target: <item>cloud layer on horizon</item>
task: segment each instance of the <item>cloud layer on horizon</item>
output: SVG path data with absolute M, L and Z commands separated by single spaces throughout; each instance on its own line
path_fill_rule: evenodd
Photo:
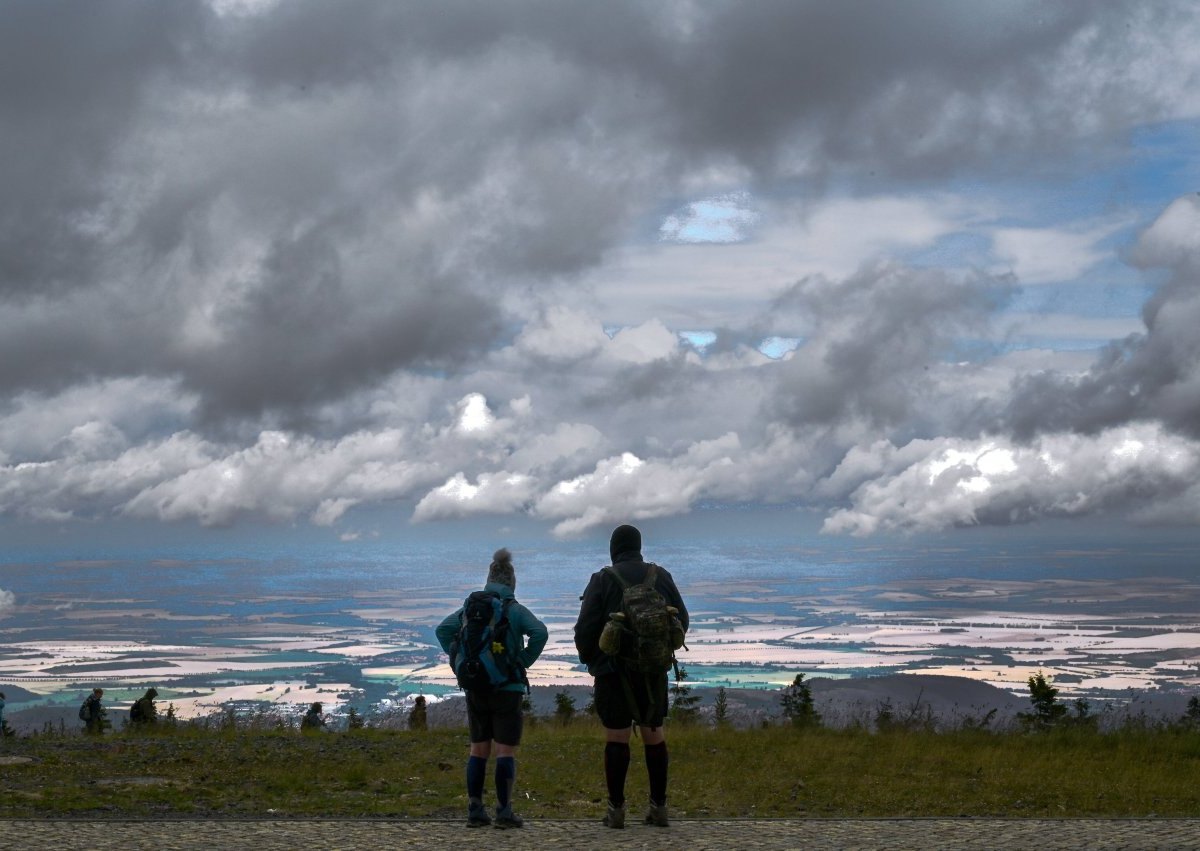
M 1053 7 L 1032 3 L 863 5 L 611 2 L 601 9 L 544 2 L 166 4 L 121 0 L 60 14 L 40 3 L 0 11 L 0 152 L 0 470 L 0 514 L 36 521 L 125 516 L 216 525 L 263 519 L 343 528 L 357 506 L 399 501 L 420 521 L 526 513 L 568 536 L 600 524 L 683 513 L 700 503 L 799 503 L 822 513 L 828 531 L 855 534 L 1103 513 L 1144 522 L 1200 523 L 1200 280 L 1200 198 L 1189 193 L 1148 213 L 1092 213 L 1055 222 L 962 189 L 970 181 L 1033 181 L 1059 171 L 1069 180 L 1128 156 L 1128 137 L 1147 125 L 1200 120 L 1199 15 L 1186 3 Z M 1149 292 L 1140 317 L 1071 319 L 1139 328 L 1094 356 L 1004 346 L 1022 293 L 1070 279 L 1083 287 L 1099 267 Z M 771 335 L 797 341 L 777 360 L 758 348 Z M 1132 245 L 1112 244 L 1133 225 Z

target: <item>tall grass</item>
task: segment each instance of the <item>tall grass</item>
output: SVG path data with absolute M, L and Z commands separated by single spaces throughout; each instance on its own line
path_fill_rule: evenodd
M 963 730 L 953 732 L 804 729 L 782 726 L 742 730 L 696 726 L 670 728 L 671 806 L 677 816 L 1097 816 L 1200 815 L 1200 732 L 1188 726 L 1133 725 L 1107 733 L 1077 727 L 1036 733 Z M 12 816 L 89 815 L 93 816 L 214 815 L 457 817 L 464 811 L 463 769 L 467 748 L 465 731 L 441 730 L 418 732 L 369 729 L 308 735 L 263 724 L 222 724 L 207 728 L 192 725 L 96 738 L 57 733 L 5 740 L 2 754 L 30 756 L 33 762 L 5 766 L 0 777 L 7 814 Z M 565 724 L 530 725 L 518 757 L 517 806 L 528 817 L 597 818 L 603 807 L 602 733 L 592 720 L 582 719 Z M 626 795 L 636 804 L 647 797 L 646 778 L 636 738 Z

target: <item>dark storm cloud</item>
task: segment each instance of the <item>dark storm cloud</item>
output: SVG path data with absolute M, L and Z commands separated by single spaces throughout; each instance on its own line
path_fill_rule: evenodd
M 1005 424 L 1022 440 L 1047 431 L 1069 431 L 1091 433 L 1137 421 L 1160 422 L 1182 434 L 1200 438 L 1200 310 L 1200 198 L 1194 195 L 1178 199 L 1143 236 L 1132 257 L 1144 267 L 1167 269 L 1169 276 L 1142 309 L 1146 332 L 1111 344 L 1088 371 L 1079 377 L 1048 372 L 1022 377 L 1016 382 L 1004 416 Z
M 0 209 L 0 297 L 44 295 L 89 282 L 104 246 L 79 220 L 109 197 L 113 189 L 108 183 L 116 149 L 167 72 L 180 61 L 186 34 L 203 26 L 203 7 L 196 4 L 118 0 L 110 3 L 70 2 L 61 3 L 17 2 L 6 4 L 0 14 L 0 185 L 4 186 Z
M 759 3 L 506 3 L 284 2 L 247 14 L 219 15 L 204 4 L 130 2 L 7 4 L 0 29 L 0 183 L 0 307 L 10 328 L 0 390 L 9 393 L 66 386 L 83 378 L 144 374 L 178 378 L 210 417 L 293 410 L 342 396 L 402 366 L 451 366 L 498 339 L 503 292 L 518 288 L 547 294 L 592 265 L 695 169 L 734 164 L 767 180 L 857 165 L 905 175 L 987 161 L 1000 147 L 1013 154 L 1069 145 L 1076 132 L 1115 129 L 1162 108 L 1141 83 L 1115 74 L 1130 49 L 1113 28 L 1179 13 L 1174 5 L 1046 8 L 1036 5 L 895 4 Z M 1067 73 L 1084 32 L 1098 71 L 1073 78 Z M 1073 109 L 1062 114 L 1063 90 L 1074 94 Z
M 384 499 L 422 499 L 422 517 L 527 509 L 573 532 L 633 509 L 647 517 L 686 510 L 698 500 L 801 499 L 808 493 L 854 503 L 841 528 L 900 525 L 946 461 L 977 476 L 1009 476 L 1013 504 L 1053 505 L 1096 468 L 1087 455 L 1159 440 L 1158 423 L 1115 434 L 1121 423 L 1158 418 L 1179 432 L 1197 433 L 1194 245 L 1168 240 L 1137 262 L 1173 269 L 1173 279 L 1146 308 L 1147 336 L 1126 342 L 1081 379 L 1048 372 L 1010 384 L 1016 366 L 950 363 L 1005 299 L 1007 282 L 884 263 L 801 281 L 781 296 L 761 323 L 721 329 L 701 356 L 658 317 L 613 303 L 619 289 L 579 292 L 584 275 L 652 235 L 664 212 L 734 188 L 749 189 L 798 219 L 821 206 L 820 188 L 868 179 L 879 196 L 925 181 L 1092 164 L 1139 123 L 1185 115 L 1200 81 L 1186 55 L 1188 4 L 709 2 L 316 2 L 215 3 L 105 2 L 11 2 L 0 11 L 0 513 L 55 519 L 80 511 L 228 523 L 248 514 L 336 523 L 353 505 Z M 1010 510 L 966 472 L 927 516 L 931 526 Z M 649 306 L 690 298 L 686 269 L 626 283 Z M 991 447 L 993 428 L 1026 436 L 1077 431 L 1045 442 L 1058 467 L 1017 446 Z M 754 348 L 768 334 L 803 337 L 786 361 L 772 364 Z M 748 300 L 730 263 L 729 282 L 707 279 L 709 304 Z M 1096 484 L 1122 505 L 1124 471 Z M 1193 516 L 1191 497 L 1176 490 L 1176 516 Z M 603 330 L 616 316 L 636 317 L 610 339 Z M 1180 481 L 1165 453 L 1158 482 Z M 1012 472 L 995 472 L 999 450 L 1010 453 Z
M 1194 278 L 1183 286 L 1173 286 L 1146 310 L 1147 333 L 1110 345 L 1090 371 L 1079 377 L 1045 373 L 1020 378 L 1006 412 L 1013 434 L 1024 439 L 1045 431 L 1072 431 L 1088 433 L 1138 420 L 1162 422 L 1178 432 L 1200 439 L 1200 345 L 1196 329 L 1200 327 L 1200 298 Z
M 393 293 L 379 293 L 377 302 L 360 298 L 344 280 L 337 252 L 321 238 L 312 235 L 274 247 L 263 263 L 264 279 L 247 300 L 219 316 L 219 324 L 227 341 L 200 354 L 177 353 L 185 387 L 197 391 L 203 399 L 219 399 L 225 409 L 249 415 L 264 408 L 303 409 L 307 404 L 344 394 L 347 388 L 379 379 L 397 363 L 456 363 L 478 350 L 496 334 L 496 311 L 478 295 L 451 279 L 439 287 L 434 273 L 424 280 L 432 286 L 407 290 L 401 276 Z
M 1089 10 L 1020 3 L 981 6 L 938 0 L 903 5 L 771 2 L 720 4 L 703 19 L 672 84 L 671 98 L 680 104 L 677 142 L 685 147 L 720 148 L 761 167 L 786 167 L 786 156 L 813 157 L 815 167 L 850 163 L 903 173 L 959 166 L 1017 144 L 1023 148 L 1040 145 L 1052 134 L 1012 109 L 986 118 L 981 109 L 985 97 L 1029 95 L 1029 108 L 1038 109 L 1047 81 L 1040 78 L 1044 65 L 1081 26 Z
M 4 385 L 9 391 L 66 386 L 85 377 L 139 373 L 178 375 L 210 416 L 295 408 L 343 394 L 400 366 L 458 363 L 493 340 L 499 325 L 496 298 L 507 277 L 554 276 L 593 263 L 623 218 L 622 180 L 565 165 L 575 145 L 569 134 L 581 113 L 570 86 L 536 83 L 550 57 L 487 52 L 505 33 L 462 6 L 427 17 L 414 7 L 359 3 L 352 8 L 295 3 L 249 19 L 218 20 L 211 15 L 159 16 L 124 30 L 124 17 L 138 17 L 141 6 L 106 7 L 101 19 L 63 28 L 45 9 L 20 8 L 20 25 L 4 31 L 55 56 L 55 79 L 28 91 L 10 88 L 3 97 L 6 125 L 17 127 L 15 146 L 42 155 L 36 160 L 7 157 L 5 220 L 22 226 L 6 229 L 4 288 L 30 296 L 8 303 Z M 7 55 L 27 75 L 41 72 L 32 49 Z M 471 55 L 439 77 L 436 67 L 462 50 Z
M 778 299 L 777 310 L 790 313 L 811 330 L 793 358 L 782 366 L 778 397 L 770 404 L 771 414 L 797 425 L 832 425 L 856 421 L 887 430 L 903 428 L 912 436 L 947 424 L 922 421 L 929 412 L 931 396 L 945 389 L 935 384 L 930 371 L 951 356 L 964 338 L 975 336 L 1012 290 L 1008 283 L 979 276 L 958 277 L 935 271 L 887 265 L 865 269 L 846 281 L 837 283 L 817 276 L 797 283 Z
M 1195 524 L 1200 516 L 1200 488 L 1196 485 L 1200 459 L 1200 317 L 1200 203 L 1194 195 L 1174 201 L 1140 237 L 1129 257 L 1140 266 L 1169 270 L 1169 276 L 1143 309 L 1146 332 L 1114 343 L 1085 371 L 1023 370 L 1006 386 L 976 382 L 976 405 L 962 405 L 971 396 L 970 377 L 952 393 L 965 417 L 952 415 L 941 405 L 936 436 L 913 440 L 879 439 L 852 448 L 822 486 L 828 493 L 847 497 L 849 505 L 831 512 L 825 530 L 865 535 L 884 529 L 935 529 L 959 525 L 1001 525 L 1027 523 L 1042 518 L 1106 513 L 1142 522 Z

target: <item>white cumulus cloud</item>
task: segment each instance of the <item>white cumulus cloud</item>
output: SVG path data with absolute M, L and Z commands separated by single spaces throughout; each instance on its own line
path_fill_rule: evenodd
M 865 535 L 884 530 L 933 530 L 962 525 L 1022 523 L 1048 516 L 1070 516 L 1135 508 L 1144 511 L 1155 502 L 1144 497 L 1152 493 L 1162 500 L 1192 492 L 1190 523 L 1200 522 L 1200 506 L 1193 485 L 1200 473 L 1200 443 L 1169 433 L 1154 423 L 1109 429 L 1096 435 L 1045 434 L 1024 445 L 997 436 L 976 440 L 944 439 L 915 441 L 899 450 L 882 441 L 853 454 L 852 464 L 870 478 L 850 494 L 851 507 L 833 512 L 825 522 L 825 532 Z M 1176 500 L 1172 511 L 1188 510 Z
M 415 522 L 456 518 L 493 513 L 510 513 L 520 509 L 534 494 L 535 480 L 530 477 L 515 473 L 480 473 L 474 485 L 460 472 L 443 484 L 426 494 L 416 506 L 412 517 Z
M 516 349 L 536 357 L 552 360 L 572 360 L 593 354 L 608 344 L 609 340 L 598 319 L 582 311 L 562 305 L 555 305 L 548 308 L 525 326 L 515 341 Z
M 724 491 L 726 480 L 737 476 L 734 458 L 742 452 L 737 435 L 727 435 L 721 438 L 696 444 L 680 457 L 646 460 L 628 452 L 601 460 L 592 472 L 556 484 L 538 500 L 534 508 L 535 515 L 560 521 L 554 527 L 554 534 L 565 537 L 580 533 L 597 525 L 683 513 L 706 494 Z
M 185 472 L 164 479 L 140 491 L 122 506 L 126 514 L 170 520 L 193 519 L 205 525 L 229 524 L 243 514 L 256 514 L 276 519 L 291 519 L 299 514 L 313 512 L 313 521 L 321 525 L 334 523 L 354 502 L 401 497 L 431 476 L 427 462 L 407 459 L 405 433 L 399 429 L 376 433 L 358 432 L 336 440 L 322 440 L 277 431 L 263 432 L 252 447 L 225 452 L 208 446 L 209 457 L 203 462 L 191 464 Z
M 478 393 L 470 393 L 458 403 L 458 412 L 457 431 L 462 434 L 486 433 L 495 422 L 495 418 L 484 396 Z
M 1134 252 L 1135 259 L 1144 264 L 1152 266 L 1173 267 L 1196 263 L 1200 248 L 1200 192 L 1175 199 L 1140 237 Z
M 1037 284 L 1075 280 L 1111 254 L 1098 244 L 1114 232 L 1119 225 L 1107 224 L 1077 231 L 1063 228 L 999 228 L 992 231 L 993 252 L 1002 270 L 1012 271 L 1023 284 Z

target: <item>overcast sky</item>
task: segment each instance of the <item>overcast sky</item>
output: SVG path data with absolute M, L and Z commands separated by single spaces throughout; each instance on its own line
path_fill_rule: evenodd
M 498 528 L 515 516 L 563 537 L 712 506 L 792 505 L 832 534 L 864 536 L 993 524 L 1031 535 L 1046 518 L 1102 516 L 1123 524 L 1200 524 L 1200 11 L 1193 2 L 622 2 L 468 2 L 9 0 L 0 12 L 0 516 L 26 530 L 132 519 L 181 527 L 309 523 L 352 544 L 383 517 L 420 524 L 472 517 Z

